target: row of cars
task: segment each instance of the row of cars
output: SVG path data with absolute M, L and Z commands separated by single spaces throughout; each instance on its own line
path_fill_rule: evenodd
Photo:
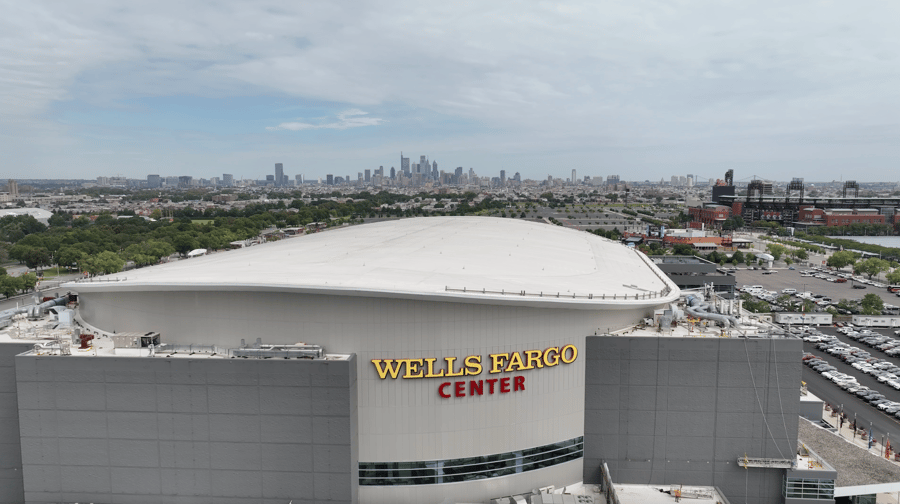
M 813 267 L 812 269 L 800 271 L 800 275 L 804 277 L 813 277 L 836 283 L 845 283 L 849 281 L 853 281 L 853 288 L 861 289 L 865 289 L 867 285 L 875 288 L 882 289 L 886 288 L 900 297 L 900 289 L 895 288 L 898 286 L 889 286 L 877 281 L 843 272 L 830 270 L 826 268 L 818 267 Z
M 874 349 L 881 351 L 890 356 L 896 356 L 900 355 L 900 339 L 880 334 L 864 328 L 860 329 L 849 326 L 838 328 L 838 331 L 850 338 Z M 900 335 L 900 330 L 896 330 L 894 335 Z
M 879 383 L 883 383 L 895 389 L 900 391 L 900 367 L 889 361 L 873 357 L 867 351 L 840 341 L 835 336 L 827 335 L 813 330 L 803 336 L 804 341 L 816 342 L 816 348 L 836 357 L 860 371 L 873 376 Z M 841 372 L 827 361 L 809 352 L 805 352 L 802 358 L 805 364 L 841 388 L 867 402 L 871 405 L 888 414 L 900 419 L 900 402 L 889 401 L 881 392 L 859 384 L 857 378 L 851 375 Z
M 762 285 L 746 285 L 739 288 L 739 292 L 748 294 L 766 302 L 773 303 L 778 302 L 781 296 L 792 296 L 802 300 L 808 300 L 820 307 L 826 307 L 834 303 L 834 300 L 824 295 L 814 294 L 810 292 L 799 292 L 793 288 L 786 288 L 779 292 L 766 290 Z

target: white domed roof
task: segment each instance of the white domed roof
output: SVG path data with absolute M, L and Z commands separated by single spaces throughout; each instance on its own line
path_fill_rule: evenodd
M 112 275 L 119 281 L 78 282 L 68 286 L 78 291 L 209 290 L 321 291 L 335 294 L 392 297 L 422 297 L 463 298 L 468 301 L 512 303 L 527 302 L 603 305 L 660 304 L 677 298 L 679 290 L 643 254 L 618 243 L 588 233 L 545 224 L 512 219 L 479 217 L 431 217 L 386 221 L 331 230 L 244 249 L 218 253 Z

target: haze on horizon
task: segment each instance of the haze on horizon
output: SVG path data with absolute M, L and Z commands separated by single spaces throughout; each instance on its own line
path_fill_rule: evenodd
M 99 175 L 142 178 L 149 174 L 263 178 L 280 161 L 289 176 L 351 175 L 380 166 L 399 168 L 400 151 L 414 160 L 425 154 L 447 172 L 459 165 L 485 175 L 520 172 L 524 178 L 558 177 L 619 174 L 625 180 L 657 180 L 677 173 L 719 178 L 731 167 L 738 182 L 756 175 L 772 179 L 895 181 L 900 157 L 900 35 L 896 28 L 900 5 L 894 2 L 761 1 L 745 2 L 636 0 L 624 2 L 288 2 L 284 1 L 191 3 L 162 0 L 137 4 L 107 1 L 29 2 L 0 1 L 0 161 L 4 178 L 93 178 Z

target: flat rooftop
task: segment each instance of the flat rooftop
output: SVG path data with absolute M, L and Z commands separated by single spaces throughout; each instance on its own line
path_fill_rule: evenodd
M 540 301 L 544 303 L 643 306 L 663 303 L 678 298 L 678 288 L 641 253 L 596 235 L 552 225 L 510 219 L 483 217 L 431 217 L 387 221 L 295 237 L 263 245 L 178 261 L 65 285 L 82 294 L 101 292 L 197 290 L 250 290 L 291 291 L 386 297 L 432 296 L 471 299 L 503 299 L 508 302 Z
M 618 484 L 613 483 L 620 504 L 671 504 L 675 502 L 673 491 L 680 491 L 682 495 L 682 502 L 720 504 L 727 504 L 728 500 L 713 487 L 707 487 L 672 485 L 652 485 Z
M 51 328 L 55 324 L 48 317 L 38 320 L 19 320 L 12 326 L 0 330 L 0 344 L 21 343 L 35 346 L 22 354 L 39 356 L 82 357 L 170 358 L 181 359 L 220 359 L 241 358 L 264 359 L 305 359 L 310 353 L 309 348 L 320 348 L 315 345 L 298 342 L 294 345 L 257 345 L 252 341 L 244 348 L 224 348 L 211 345 L 169 344 L 164 343 L 153 348 L 136 346 L 117 346 L 117 342 L 127 341 L 140 336 L 135 334 L 100 334 L 87 342 L 86 348 L 81 348 L 80 342 L 75 342 L 75 335 L 82 332 L 73 327 L 61 328 Z M 352 357 L 348 354 L 329 354 L 324 352 L 315 360 L 347 360 Z
M 818 455 L 837 471 L 836 489 L 836 495 L 840 495 L 837 487 L 860 487 L 889 484 L 896 484 L 896 488 L 881 491 L 900 491 L 900 466 L 849 442 L 833 433 L 815 425 L 807 419 L 800 418 L 798 435 L 801 442 Z

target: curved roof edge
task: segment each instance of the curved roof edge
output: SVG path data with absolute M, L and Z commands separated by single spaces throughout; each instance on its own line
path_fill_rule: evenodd
M 178 284 L 136 283 L 132 282 L 116 285 L 115 281 L 108 282 L 69 282 L 60 286 L 80 293 L 101 292 L 188 292 L 192 291 L 207 292 L 266 292 L 385 298 L 478 304 L 485 304 L 542 308 L 594 310 L 617 310 L 653 307 L 676 301 L 680 295 L 680 289 L 671 283 L 669 293 L 661 297 L 615 297 L 602 297 L 570 296 L 557 294 L 537 295 L 529 294 L 524 296 L 517 293 L 497 293 L 473 291 L 462 292 L 452 291 L 425 293 L 421 292 L 398 291 L 337 287 L 298 287 L 266 284 L 212 284 L 192 283 Z

